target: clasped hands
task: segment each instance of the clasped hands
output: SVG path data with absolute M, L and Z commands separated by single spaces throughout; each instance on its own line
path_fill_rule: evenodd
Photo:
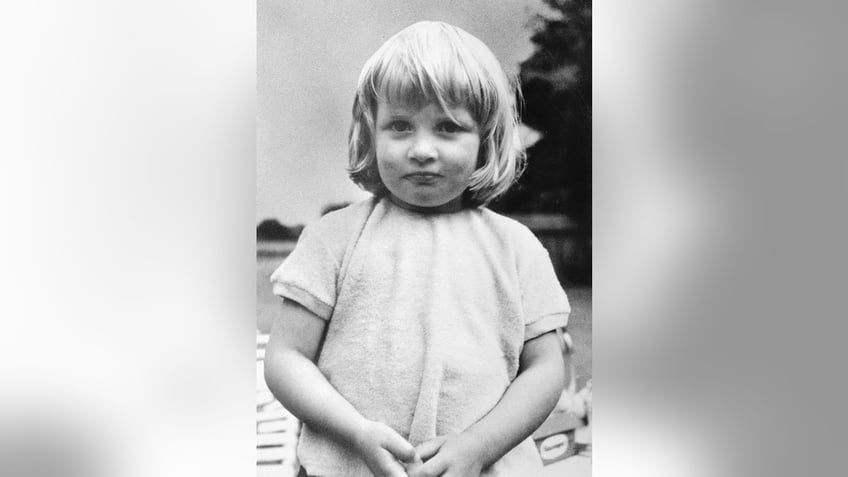
M 467 434 L 453 434 L 446 436 L 440 436 L 421 444 L 415 448 L 418 459 L 406 467 L 408 477 L 479 477 L 482 470 L 481 458 L 478 450 Z
M 371 421 L 356 443 L 356 450 L 376 477 L 479 477 L 483 466 L 479 444 L 467 434 L 454 434 L 437 437 L 414 447 L 390 427 L 378 422 Z

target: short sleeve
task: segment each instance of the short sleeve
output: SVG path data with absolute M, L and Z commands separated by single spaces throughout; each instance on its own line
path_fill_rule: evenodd
M 302 233 L 295 248 L 279 267 L 273 272 L 270 278 L 275 295 L 297 302 L 324 320 L 328 320 L 331 316 L 336 300 L 336 286 L 339 267 L 339 260 L 325 243 L 315 227 L 306 227 Z
M 525 327 L 524 341 L 532 339 L 550 331 L 565 327 L 571 310 L 567 297 L 557 278 L 547 250 L 535 238 L 527 246 L 526 255 L 520 263 L 519 270 L 522 292 L 522 305 Z

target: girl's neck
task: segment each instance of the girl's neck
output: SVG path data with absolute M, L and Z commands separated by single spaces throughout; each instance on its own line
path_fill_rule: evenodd
M 430 207 L 419 206 L 405 202 L 390 193 L 387 195 L 387 199 L 395 205 L 401 208 L 421 214 L 447 214 L 459 212 L 463 209 L 463 204 L 462 197 L 460 196 L 444 204 L 436 206 Z

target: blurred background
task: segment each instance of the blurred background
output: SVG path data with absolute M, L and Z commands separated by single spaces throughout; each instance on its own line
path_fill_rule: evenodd
M 40 2 L 5 2 L 0 9 L 0 106 L 0 290 L 0 475 L 173 477 L 256 475 L 256 375 L 257 224 L 270 217 L 290 226 L 315 220 L 326 203 L 351 200 L 346 196 L 323 197 L 298 208 L 304 217 L 259 208 L 286 201 L 257 199 L 271 190 L 292 201 L 309 192 L 287 193 L 298 184 L 262 172 L 263 164 L 281 164 L 282 170 L 308 163 L 287 153 L 261 163 L 262 112 L 291 109 L 295 104 L 272 105 L 257 83 L 258 44 L 268 5 L 238 0 L 116 2 L 47 0 Z M 846 427 L 846 245 L 845 92 L 845 7 L 841 2 L 610 0 L 592 4 L 592 312 L 593 436 L 595 476 L 754 476 L 841 475 L 845 469 Z M 525 17 L 497 24 L 505 39 L 491 38 L 473 24 L 521 2 L 486 3 L 470 0 L 455 15 L 515 68 L 535 51 Z M 286 44 L 301 45 L 297 22 L 310 23 L 317 1 L 277 7 L 292 21 L 277 33 Z M 375 20 L 398 18 L 392 32 L 419 18 L 404 17 L 420 5 L 380 5 L 370 11 Z M 362 45 L 352 75 L 381 40 L 364 32 L 332 43 Z M 334 2 L 329 37 L 348 27 L 345 2 Z M 343 146 L 346 118 L 328 138 Z M 347 109 L 351 90 L 326 104 Z M 288 68 L 285 62 L 268 66 L 280 82 Z M 337 182 L 323 181 L 329 191 L 344 188 L 343 166 Z M 269 188 L 256 182 L 267 174 L 283 185 Z M 511 60 L 504 44 L 525 44 Z M 312 97 L 312 107 L 322 109 L 322 97 Z

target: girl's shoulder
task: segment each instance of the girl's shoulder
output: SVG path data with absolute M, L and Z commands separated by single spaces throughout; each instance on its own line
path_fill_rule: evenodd
M 352 203 L 346 206 L 326 213 L 316 221 L 306 227 L 328 233 L 343 231 L 350 227 L 354 227 L 367 219 L 374 209 L 376 202 L 373 198 L 368 198 L 361 201 Z
M 488 223 L 496 234 L 502 235 L 511 242 L 521 247 L 535 247 L 542 245 L 536 236 L 527 225 L 514 218 L 497 213 L 486 208 L 481 208 L 479 211 L 481 218 Z
M 373 211 L 376 202 L 371 198 L 364 200 L 327 213 L 316 221 L 306 226 L 303 231 L 302 239 L 319 240 L 332 248 L 343 247 L 350 239 L 358 234 Z

